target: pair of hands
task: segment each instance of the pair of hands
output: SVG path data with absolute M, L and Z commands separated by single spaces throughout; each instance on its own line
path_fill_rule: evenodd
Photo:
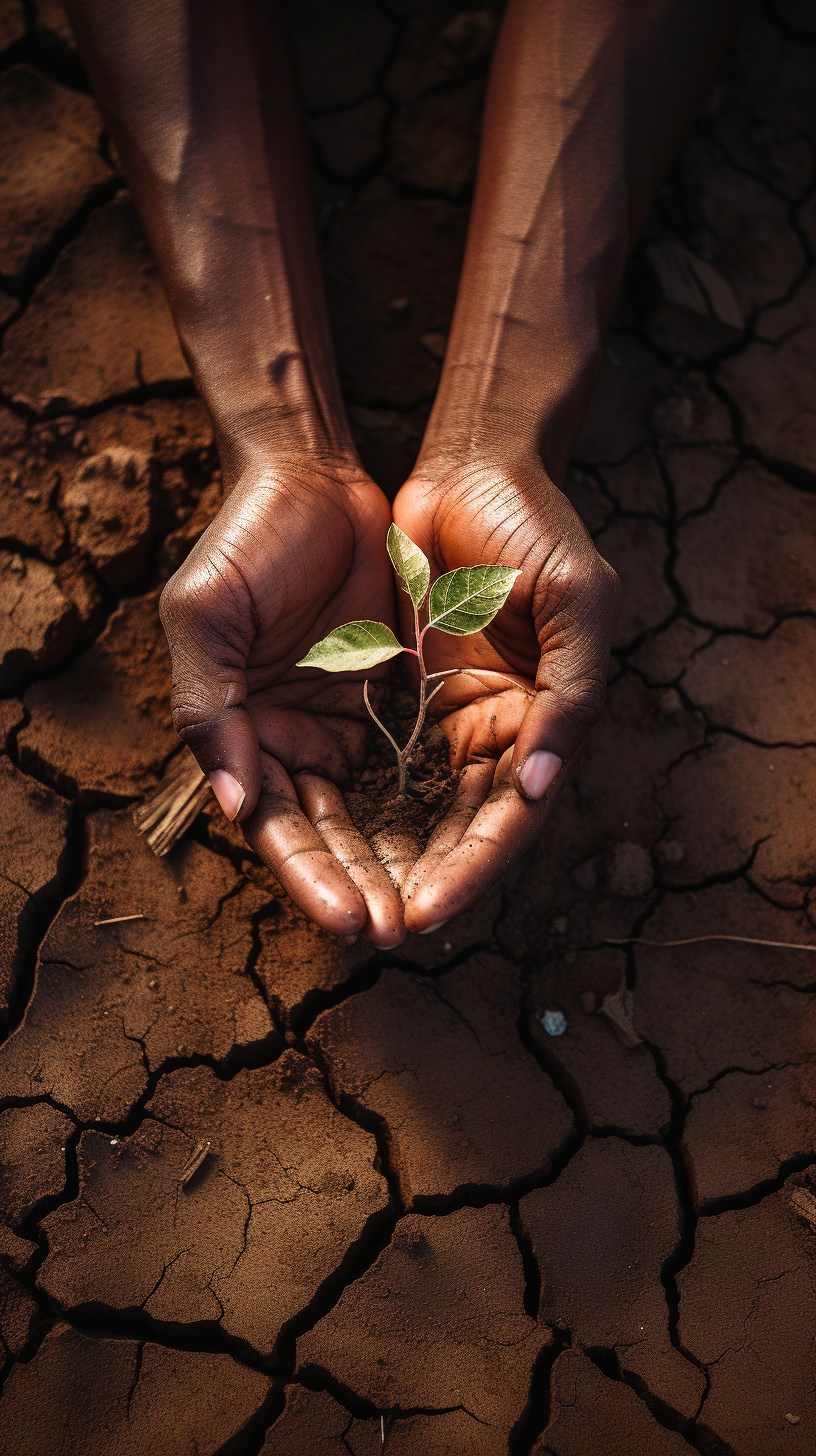
M 418 861 L 391 876 L 350 821 L 338 786 L 365 764 L 367 715 L 362 701 L 362 674 L 315 674 L 295 666 L 312 644 L 345 622 L 369 618 L 387 623 L 410 646 L 413 626 L 409 598 L 400 601 L 384 540 L 392 517 L 389 501 L 355 461 L 301 457 L 257 462 L 245 469 L 220 512 L 162 596 L 161 615 L 172 648 L 174 725 L 211 779 L 222 807 L 305 913 L 336 935 L 361 934 L 379 947 L 399 945 L 407 930 L 426 932 L 473 905 L 545 825 L 572 758 L 602 709 L 618 596 L 616 576 L 596 551 L 578 516 L 536 460 L 503 468 L 487 461 L 422 463 L 396 497 L 393 518 L 429 558 L 434 576 L 465 565 L 501 563 L 521 570 L 506 605 L 484 633 L 460 639 L 429 632 L 425 652 L 430 673 L 454 666 L 479 668 L 478 678 L 458 674 L 437 696 L 433 707 L 451 746 L 451 766 L 462 770 L 454 802 Z

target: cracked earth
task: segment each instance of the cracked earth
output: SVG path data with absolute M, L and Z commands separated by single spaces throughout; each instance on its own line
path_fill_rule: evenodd
M 219 507 L 220 476 L 207 417 L 194 395 L 156 273 L 57 0 L 4 0 L 0 8 L 0 594 L 2 598 L 0 931 L 0 1452 L 18 1455 L 374 1456 L 378 1451 L 446 1456 L 774 1456 L 813 1449 L 816 1219 L 814 958 L 807 951 L 722 941 L 668 948 L 645 944 L 720 935 L 815 946 L 816 648 L 816 123 L 816 31 L 811 6 L 791 0 L 751 4 L 702 112 L 654 206 L 628 271 L 567 490 L 625 587 L 606 712 L 544 840 L 471 914 L 390 954 L 342 944 L 307 923 L 212 807 L 165 861 L 136 836 L 131 811 L 178 751 L 168 713 L 168 656 L 156 615 L 157 594 Z M 436 384 L 464 236 L 495 11 L 436 0 L 297 0 L 292 9 L 314 152 L 316 201 L 344 387 L 363 460 L 392 492 L 409 472 Z M 544 1011 L 567 1019 L 562 1036 L 546 1034 Z

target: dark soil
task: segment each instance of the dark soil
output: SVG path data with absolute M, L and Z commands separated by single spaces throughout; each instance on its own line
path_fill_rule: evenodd
M 372 724 L 369 733 L 369 753 L 366 767 L 344 796 L 352 821 L 376 848 L 380 840 L 390 840 L 396 835 L 409 838 L 419 847 L 425 846 L 433 830 L 448 809 L 459 777 L 450 767 L 448 739 L 429 716 L 425 722 L 407 769 L 406 792 L 398 795 L 398 771 L 395 752 L 383 734 Z M 385 699 L 374 704 L 378 716 L 401 747 L 408 742 L 416 724 L 417 700 L 396 675 Z

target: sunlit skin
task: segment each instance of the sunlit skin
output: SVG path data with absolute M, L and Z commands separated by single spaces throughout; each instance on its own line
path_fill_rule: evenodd
M 597 553 L 586 531 L 562 493 L 554 488 L 539 464 L 509 470 L 484 461 L 455 469 L 438 465 L 419 469 L 397 497 L 393 512 L 398 525 L 429 555 L 434 576 L 477 561 L 497 561 L 521 569 L 505 606 L 484 633 L 458 638 L 430 630 L 423 645 L 429 673 L 471 666 L 479 676 L 457 673 L 447 681 L 431 708 L 450 740 L 452 766 L 464 771 L 451 813 L 437 830 L 406 887 L 406 924 L 424 929 L 430 913 L 443 921 L 476 902 L 506 865 L 538 835 L 549 817 L 572 758 L 603 706 L 611 636 L 617 612 L 617 583 L 613 572 Z M 519 771 L 530 753 L 544 746 L 565 764 L 543 797 L 533 802 L 519 789 Z M 401 602 L 403 641 L 408 641 L 410 609 Z M 508 676 L 519 681 L 516 690 L 505 680 Z
M 239 815 L 248 842 L 272 868 L 293 899 L 316 920 L 338 935 L 362 932 L 378 946 L 398 944 L 404 934 L 401 898 L 387 873 L 351 823 L 336 785 L 347 781 L 365 765 L 366 719 L 360 675 L 306 673 L 294 666 L 313 642 L 343 623 L 369 614 L 396 626 L 393 573 L 383 546 L 391 514 L 384 496 L 356 464 L 308 463 L 302 455 L 297 461 L 246 473 L 163 600 L 161 610 L 173 657 L 175 725 L 207 771 L 227 765 L 245 789 L 247 811 Z M 268 552 L 275 553 L 276 571 L 268 571 Z
M 522 570 L 506 605 L 485 633 L 466 639 L 427 634 L 428 670 L 472 665 L 515 677 L 520 687 L 458 675 L 435 700 L 461 781 L 453 807 L 399 892 L 348 820 L 338 787 L 364 759 L 363 707 L 360 680 L 305 673 L 293 664 L 332 627 L 365 616 L 397 626 L 393 576 L 384 545 L 392 508 L 360 466 L 346 421 L 325 307 L 311 204 L 304 132 L 282 10 L 271 0 L 130 0 L 69 0 L 71 20 L 160 266 L 184 352 L 214 422 L 227 500 L 218 517 L 164 593 L 161 613 L 173 653 L 173 719 L 215 786 L 220 801 L 306 913 L 334 933 L 361 933 L 384 947 L 442 922 L 471 904 L 544 827 L 558 793 L 602 707 L 618 587 L 560 488 L 601 356 L 601 342 L 625 261 L 653 193 L 705 91 L 740 7 L 731 0 L 508 0 L 493 62 L 467 249 L 440 385 L 416 468 L 394 502 L 393 518 L 428 555 L 435 575 L 462 565 L 502 563 Z

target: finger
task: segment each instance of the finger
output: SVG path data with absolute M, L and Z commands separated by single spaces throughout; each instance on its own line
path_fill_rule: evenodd
M 373 833 L 371 842 L 378 859 L 383 865 L 392 883 L 402 899 L 405 885 L 420 853 L 420 845 L 415 836 L 406 831 L 389 829 Z
M 327 847 L 343 867 L 362 895 L 369 913 L 360 933 L 375 945 L 386 949 L 400 944 L 405 938 L 402 901 L 397 888 L 363 836 L 351 821 L 340 791 L 335 785 L 311 773 L 304 772 L 297 775 L 294 782 L 303 809 Z
M 572 758 L 600 716 L 605 698 L 613 631 L 616 623 L 619 594 L 617 576 L 594 551 L 582 575 L 576 572 L 556 614 L 540 630 L 541 654 L 535 695 L 519 726 L 513 757 L 513 781 L 520 795 L 530 801 L 540 800 L 564 764 Z
M 306 771 L 339 782 L 348 780 L 355 769 L 359 769 L 365 761 L 366 738 L 364 725 L 341 717 L 287 707 L 282 709 L 261 704 L 252 704 L 248 711 L 262 749 L 283 765 L 290 776 Z
M 364 898 L 344 868 L 326 845 L 301 808 L 293 783 L 278 762 L 267 754 L 261 754 L 261 791 L 255 811 L 242 827 L 248 843 L 272 870 L 293 901 L 314 921 L 332 933 L 342 935 L 357 934 L 367 922 L 367 911 Z
M 406 903 L 405 920 L 408 931 L 421 931 L 436 927 L 475 904 L 499 876 L 540 833 L 549 817 L 562 780 L 557 781 L 537 802 L 530 802 L 520 796 L 514 787 L 511 766 L 512 749 L 508 749 L 498 764 L 493 787 L 462 838 L 440 863 L 424 877 Z
M 203 540 L 183 569 L 166 585 L 160 601 L 160 614 L 170 645 L 173 677 L 172 712 L 174 726 L 210 780 L 218 802 L 229 819 L 244 822 L 255 808 L 260 788 L 259 742 L 244 705 L 246 697 L 245 663 L 254 630 L 251 605 L 242 584 L 227 580 L 227 566 L 218 564 L 217 553 L 206 551 Z
M 469 828 L 474 817 L 485 801 L 492 787 L 496 766 L 494 761 L 468 765 L 461 773 L 451 805 L 447 813 L 430 837 L 424 852 L 413 868 L 405 884 L 404 895 L 406 899 L 413 897 L 423 879 L 434 871 L 454 848 L 458 845 Z

